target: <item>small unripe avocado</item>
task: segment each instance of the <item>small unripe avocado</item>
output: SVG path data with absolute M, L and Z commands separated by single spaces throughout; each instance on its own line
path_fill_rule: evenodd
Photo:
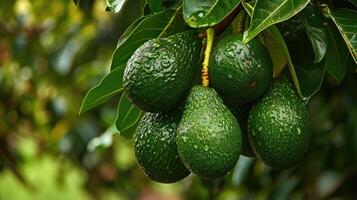
M 272 81 L 273 73 L 273 66 L 271 58 L 268 51 L 263 45 L 258 38 L 253 39 L 247 44 L 242 43 L 242 34 L 234 34 L 226 37 L 219 41 L 212 53 L 210 71 L 211 84 L 225 100 L 234 101 L 238 103 L 244 103 L 255 100 L 265 92 L 269 87 Z
M 152 180 L 163 183 L 172 183 L 181 180 L 190 174 L 181 161 L 178 154 L 175 141 L 177 127 L 182 115 L 182 110 L 165 113 L 146 113 L 143 117 L 136 131 L 134 147 L 137 161 L 139 165 Z
M 185 99 L 191 87 L 195 72 L 195 67 L 200 55 L 201 43 L 197 35 L 194 31 L 189 31 L 172 35 L 166 38 L 152 39 L 145 43 L 137 49 L 128 61 L 123 76 L 123 87 L 131 101 L 143 110 L 149 112 L 165 112 L 179 106 Z
M 178 152 L 184 164 L 190 171 L 203 178 L 210 179 L 222 177 L 228 173 L 235 165 L 239 157 L 241 145 L 241 135 L 239 125 L 234 116 L 225 105 L 213 88 L 201 86 L 195 86 L 192 89 L 186 102 L 184 113 L 181 121 L 178 127 L 176 141 Z
M 292 86 L 286 79 L 276 81 L 270 90 L 255 104 L 250 112 L 248 123 L 249 138 L 253 148 L 259 158 L 261 158 L 264 163 L 274 168 L 282 169 L 289 168 L 297 164 L 298 161 L 302 159 L 308 149 L 311 132 L 309 117 L 306 107 L 296 94 Z

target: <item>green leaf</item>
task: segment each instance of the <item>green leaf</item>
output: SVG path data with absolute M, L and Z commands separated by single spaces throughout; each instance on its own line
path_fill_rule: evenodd
M 121 65 L 127 62 L 127 61 L 137 48 L 147 41 L 151 39 L 156 38 L 161 35 L 166 35 L 170 34 L 174 32 L 180 32 L 183 28 L 182 24 L 184 24 L 183 21 L 178 21 L 176 15 L 180 12 L 164 11 L 139 19 L 132 25 L 128 29 L 119 40 L 117 47 L 113 55 L 111 69 L 112 70 Z M 169 27 L 175 27 L 173 28 L 167 28 Z M 161 33 L 165 32 L 165 34 Z
M 313 48 L 305 31 L 301 30 L 302 31 L 298 31 L 295 37 L 292 37 L 287 40 L 287 45 L 290 53 L 291 59 L 294 65 L 296 72 L 297 78 L 298 78 L 302 96 L 304 101 L 307 102 L 311 97 L 313 95 L 320 89 L 325 73 L 325 59 L 318 63 L 314 63 L 314 52 Z
M 80 108 L 79 114 L 81 114 L 85 112 L 94 107 L 103 103 L 115 95 L 122 92 L 122 78 L 124 70 L 124 65 L 121 65 L 112 71 L 103 78 L 98 85 L 89 90 L 84 98 L 84 99 Z
M 329 11 L 330 16 L 333 21 L 336 25 L 344 40 L 355 62 L 356 64 L 357 62 L 357 12 L 351 10 L 345 9 L 339 8 L 341 9 L 334 9 L 330 8 Z
M 299 16 L 300 16 L 304 25 L 306 31 L 315 53 L 315 58 L 314 62 L 316 63 L 320 62 L 323 58 L 326 52 L 327 46 L 327 31 L 322 20 L 321 21 L 320 15 L 312 5 L 308 5 L 301 13 Z
M 339 83 L 341 82 L 345 75 L 346 71 L 346 67 L 348 59 L 349 53 L 347 48 L 341 36 L 338 32 L 338 31 L 334 29 L 331 27 L 329 27 L 328 42 L 327 50 L 326 55 L 326 69 L 331 76 Z
M 117 116 L 115 124 L 117 129 L 120 133 L 122 135 L 126 137 L 131 137 L 133 131 L 130 131 L 132 127 L 136 125 L 140 119 L 143 113 L 139 108 L 132 104 L 132 103 L 128 98 L 126 95 L 122 95 L 119 102 L 117 110 Z
M 183 0 L 183 14 L 184 18 L 188 25 L 194 28 L 205 27 L 212 26 L 220 22 L 234 10 L 239 4 L 241 0 L 204 0 L 206 1 L 198 0 Z
M 151 12 L 154 13 L 162 11 L 163 9 L 161 2 L 161 0 L 145 0 L 148 5 L 149 5 L 150 9 Z
M 111 12 L 112 11 L 113 13 L 117 13 L 120 12 L 121 9 L 126 1 L 127 0 L 106 0 L 107 6 Z
M 283 38 L 283 37 L 278 29 L 274 24 L 266 29 L 262 32 L 264 37 L 264 42 L 272 58 L 274 67 L 273 72 L 274 70 L 274 77 L 278 77 L 285 67 L 287 62 L 296 90 L 300 97 L 302 97 L 300 86 L 298 78 L 296 74 L 295 68 L 290 56 L 288 48 Z M 253 14 L 254 9 L 255 1 L 250 1 L 252 2 L 243 2 L 243 6 L 247 12 L 250 16 Z
M 309 0 L 257 0 L 254 11 L 252 16 L 251 23 L 250 27 L 244 35 L 244 43 L 246 43 L 266 28 L 272 25 L 286 20 L 293 16 L 304 8 L 308 4 Z
M 325 74 L 325 61 L 323 60 L 319 63 L 311 63 L 303 65 L 295 65 L 297 75 L 299 79 L 300 86 L 303 97 L 303 99 L 306 103 L 320 88 Z
M 272 59 L 273 63 L 273 73 L 274 77 L 277 77 L 283 71 L 285 67 L 288 63 L 289 55 L 289 53 L 286 47 L 285 42 L 282 36 L 277 28 L 272 26 L 262 32 L 264 40 L 264 43 L 268 50 Z

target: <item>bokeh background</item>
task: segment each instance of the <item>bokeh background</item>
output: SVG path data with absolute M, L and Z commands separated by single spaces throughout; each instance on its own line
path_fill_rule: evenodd
M 130 23 L 141 15 L 139 8 L 144 4 L 142 0 L 131 0 L 119 14 L 106 13 L 106 0 L 92 0 L 80 1 L 77 7 L 72 0 L 0 0 L 0 200 L 21 200 L 74 199 L 78 200 L 107 199 L 177 200 L 182 199 L 308 199 L 357 199 L 357 84 L 356 67 L 351 58 L 345 80 L 338 85 L 331 77 L 326 77 L 321 90 L 313 97 L 308 105 L 313 125 L 313 137 L 309 152 L 304 160 L 295 168 L 284 171 L 273 170 L 256 159 L 241 157 L 234 170 L 225 179 L 210 181 L 202 180 L 192 175 L 176 184 L 160 184 L 150 181 L 137 166 L 133 153 L 132 142 L 118 135 L 112 125 L 115 120 L 117 99 L 113 99 L 107 103 L 80 116 L 78 114 L 81 102 L 87 90 L 97 84 L 103 75 L 109 72 L 111 57 L 119 37 Z

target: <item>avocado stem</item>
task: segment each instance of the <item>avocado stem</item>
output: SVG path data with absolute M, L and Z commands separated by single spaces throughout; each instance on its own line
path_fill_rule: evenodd
M 208 28 L 206 31 L 206 36 L 207 34 L 206 41 L 206 46 L 204 54 L 204 60 L 202 64 L 202 84 L 203 86 L 208 87 L 209 85 L 209 63 L 212 49 L 214 38 L 215 33 L 213 28 Z

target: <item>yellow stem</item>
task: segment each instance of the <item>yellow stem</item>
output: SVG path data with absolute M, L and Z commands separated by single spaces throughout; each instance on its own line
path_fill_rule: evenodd
M 209 63 L 212 49 L 214 38 L 214 29 L 212 28 L 208 28 L 206 31 L 207 38 L 206 39 L 206 47 L 204 55 L 204 60 L 202 64 L 202 85 L 206 87 L 210 86 L 209 85 Z

